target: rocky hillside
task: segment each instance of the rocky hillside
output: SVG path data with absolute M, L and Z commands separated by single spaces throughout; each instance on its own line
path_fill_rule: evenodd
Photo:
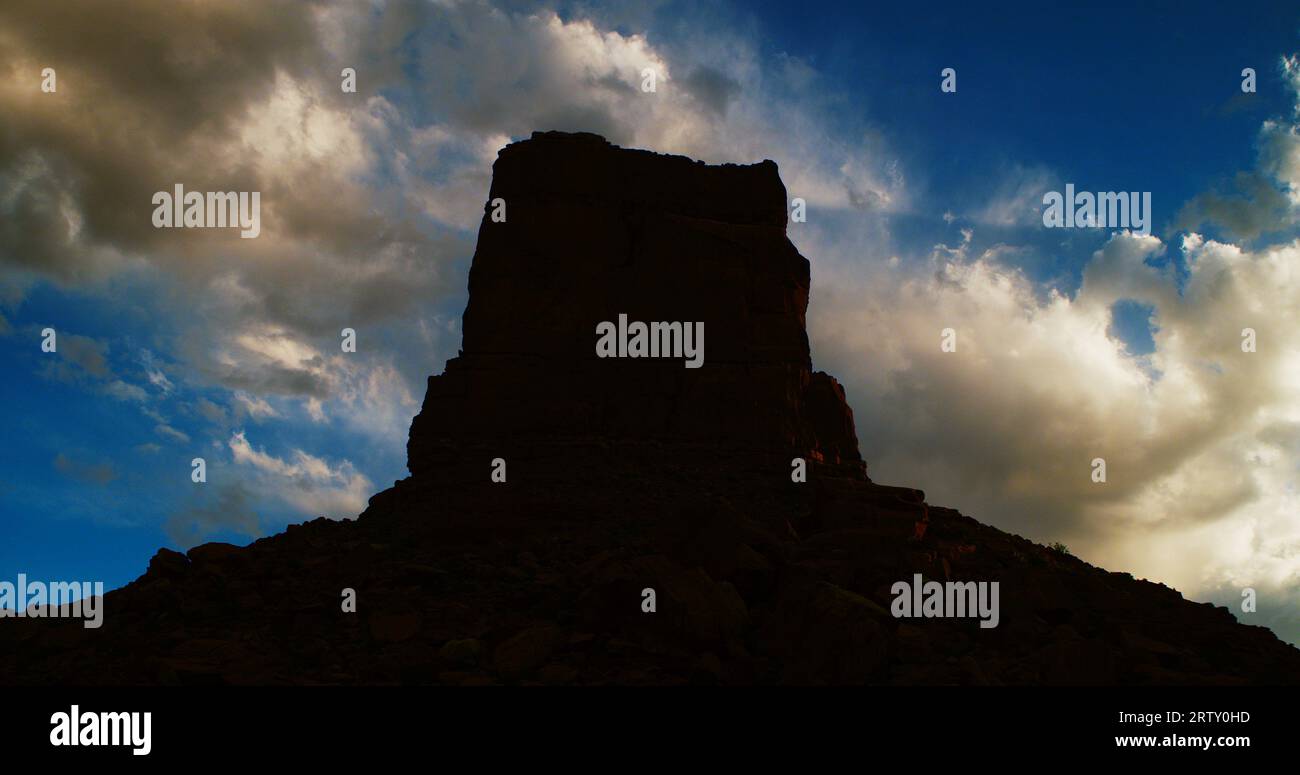
M 1171 684 L 1300 683 L 1300 653 L 1264 628 L 1240 625 L 1226 608 L 1189 602 L 1173 589 L 1103 570 L 926 502 L 923 492 L 873 483 L 858 452 L 852 413 L 836 380 L 812 369 L 805 327 L 810 266 L 785 236 L 786 195 L 775 164 L 719 166 L 612 146 L 597 136 L 542 133 L 500 152 L 471 270 L 462 350 L 430 384 L 407 443 L 411 476 L 375 496 L 357 521 L 315 520 L 244 548 L 210 543 L 181 554 L 161 549 L 138 580 L 106 597 L 104 627 L 85 630 L 77 620 L 0 620 L 0 683 L 839 684 Z M 919 574 L 924 581 L 999 584 L 997 626 L 981 627 L 980 617 L 895 618 L 893 586 Z M 597 357 L 598 325 L 625 320 L 702 323 L 702 364 L 691 369 L 684 355 L 652 358 Z M 356 612 L 342 610 L 344 589 L 356 591 Z M 793 459 L 806 461 L 807 481 L 795 481 Z M 643 611 L 648 588 L 654 590 L 654 612 Z

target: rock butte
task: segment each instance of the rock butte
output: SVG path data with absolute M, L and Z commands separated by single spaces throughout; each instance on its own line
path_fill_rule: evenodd
M 212 542 L 181 553 L 160 549 L 141 578 L 106 596 L 103 628 L 86 631 L 78 620 L 0 620 L 0 683 L 687 683 L 1065 684 L 1300 683 L 1300 652 L 1261 627 L 1240 625 L 1226 608 L 1186 601 L 1175 590 L 1096 567 L 925 502 L 921 491 L 871 482 L 840 385 L 811 367 L 805 324 L 810 266 L 785 236 L 786 194 L 775 164 L 709 166 L 689 159 L 618 148 L 592 134 L 540 133 L 500 151 L 489 196 L 509 203 L 506 223 L 484 218 L 472 267 L 462 352 L 433 378 L 408 440 L 409 477 L 377 495 L 356 522 L 318 519 L 242 548 Z M 592 347 L 595 325 L 622 313 L 635 320 L 705 321 L 710 336 L 704 368 L 686 369 L 675 359 L 597 359 Z M 895 619 L 889 612 L 891 585 L 919 574 L 927 580 L 1000 583 L 999 626 L 982 630 L 975 618 Z M 509 460 L 508 483 L 490 482 L 491 459 Z M 807 483 L 790 481 L 793 456 L 809 460 Z M 656 589 L 657 613 L 641 613 L 641 590 Z M 357 613 L 341 612 L 341 590 L 356 590 Z
M 407 460 L 415 477 L 454 460 L 490 458 L 521 447 L 610 443 L 629 445 L 693 443 L 709 448 L 702 460 L 758 457 L 787 466 L 793 454 L 861 468 L 851 411 L 836 380 L 812 369 L 805 326 L 810 266 L 785 236 L 785 191 L 774 164 L 710 166 L 683 158 L 615 148 L 597 136 L 547 133 L 503 149 L 496 163 L 489 200 L 500 197 L 508 203 L 508 221 L 502 225 L 484 217 L 470 274 L 461 355 L 448 361 L 444 373 L 430 378 L 424 404 L 411 429 Z M 632 320 L 702 321 L 708 333 L 706 367 L 688 371 L 675 364 L 596 358 L 593 333 L 600 322 L 618 320 L 621 314 Z

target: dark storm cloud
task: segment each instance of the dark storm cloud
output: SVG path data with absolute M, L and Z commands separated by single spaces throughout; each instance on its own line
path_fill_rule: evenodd
M 344 297 L 355 265 L 392 246 L 434 261 L 427 229 L 419 228 L 400 195 L 378 193 L 350 178 L 364 167 L 367 143 L 383 141 L 383 127 L 364 97 L 345 94 L 338 87 L 341 64 L 325 37 L 328 26 L 355 8 L 314 2 L 186 3 L 163 6 L 151 2 L 105 3 L 80 1 L 71 3 L 9 3 L 0 8 L 0 76 L 15 85 L 0 92 L 0 214 L 0 264 L 76 285 L 108 274 L 134 256 L 159 265 L 183 281 L 201 282 L 219 268 L 233 267 L 272 284 L 267 294 L 284 285 L 284 274 L 309 274 Z M 242 241 L 225 231 L 154 229 L 152 195 L 180 183 L 191 191 L 259 191 L 268 239 Z M 388 297 L 415 297 L 432 289 L 422 274 L 387 280 Z M 57 92 L 47 95 L 39 89 L 44 66 L 57 70 Z M 278 272 L 259 273 L 254 267 L 274 261 Z
M 164 14 L 158 4 L 141 0 L 110 3 L 73 0 L 61 3 L 7 2 L 0 10 L 0 74 L 19 86 L 4 93 L 5 122 L 0 134 L 0 172 L 9 184 L 8 209 L 22 218 L 29 240 L 4 242 L 4 260 L 43 267 L 65 279 L 83 269 L 68 251 L 68 230 L 58 216 L 73 209 L 82 221 L 77 230 L 89 241 L 136 249 L 158 242 L 149 220 L 151 193 L 189 176 L 197 184 L 220 182 L 220 190 L 252 188 L 251 172 L 212 155 L 240 122 L 249 103 L 267 97 L 278 69 L 299 73 L 308 69 L 316 46 L 311 2 L 169 3 Z M 57 92 L 41 93 L 41 71 L 48 66 L 57 73 Z
M 0 5 L 0 250 L 0 292 L 7 307 L 20 308 L 26 289 L 42 279 L 96 294 L 105 278 L 123 278 L 122 289 L 138 278 L 178 371 L 190 388 L 209 384 L 258 395 L 325 401 L 341 385 L 338 364 L 280 362 L 230 346 L 242 333 L 273 330 L 298 343 L 336 343 L 342 327 L 362 329 L 370 345 L 380 343 L 372 327 L 415 318 L 447 294 L 453 276 L 442 265 L 469 257 L 473 236 L 435 222 L 403 164 L 425 172 L 421 149 L 411 147 L 414 120 L 377 93 L 402 77 L 401 62 L 387 46 L 398 43 L 405 20 L 429 14 L 423 3 L 397 2 L 374 14 L 363 4 L 284 1 L 169 4 L 80 0 L 68 3 L 19 2 Z M 259 191 L 263 233 L 245 241 L 229 230 L 154 229 L 152 194 L 180 183 L 189 191 Z M 48 377 L 87 384 L 120 400 L 148 401 L 146 390 L 115 378 L 99 341 L 59 334 L 59 358 L 40 365 Z M 406 358 L 413 381 L 437 368 L 419 335 L 388 336 L 389 356 Z M 488 183 L 488 164 L 474 157 L 479 173 L 449 207 L 480 208 Z M 344 93 L 338 86 L 343 66 L 358 69 L 358 94 Z M 371 348 L 348 365 L 362 378 L 366 361 L 383 363 L 383 353 Z M 57 72 L 57 91 L 48 95 L 39 88 L 45 66 Z M 160 417 L 157 432 L 180 441 L 188 435 Z M 219 425 L 224 408 L 199 402 L 197 411 Z M 377 23 L 384 35 L 366 35 Z

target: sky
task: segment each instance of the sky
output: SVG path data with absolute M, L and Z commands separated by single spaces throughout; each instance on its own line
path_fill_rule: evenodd
M 813 265 L 809 328 L 814 364 L 845 384 L 873 479 L 923 488 L 931 501 L 1043 543 L 1061 541 L 1087 562 L 1169 584 L 1300 643 L 1300 227 L 1300 8 L 1293 3 L 1142 3 L 1055 10 L 1039 4 L 935 4 L 708 2 L 122 2 L 13 0 L 0 6 L 0 381 L 6 440 L 0 450 L 0 578 L 95 579 L 115 588 L 137 577 L 159 545 L 182 549 L 213 539 L 243 544 L 310 517 L 354 518 L 371 495 L 405 476 L 405 437 L 429 376 L 457 351 L 469 264 L 497 150 L 538 130 L 596 131 L 616 143 L 720 163 L 776 160 L 790 196 L 807 201 L 807 223 L 791 223 L 788 236 Z M 190 190 L 261 191 L 261 234 L 153 227 L 153 194 L 180 183 Z M 1042 195 L 1070 183 L 1079 190 L 1151 192 L 1150 230 L 1044 228 Z M 357 331 L 356 353 L 341 352 L 341 329 Z M 207 482 L 191 481 L 192 459 L 205 459 Z M 43 329 L 56 329 L 57 352 L 42 352 Z M 345 67 L 357 71 L 355 93 L 339 88 Z M 956 352 L 940 350 L 942 329 L 956 331 Z M 1257 611 L 1239 610 L 1244 589 L 1256 590 Z M 1256 352 L 1241 351 L 1245 327 L 1257 331 Z M 1094 458 L 1107 461 L 1107 482 L 1092 481 Z M 1256 70 L 1255 92 L 1243 93 L 1243 67 Z M 956 91 L 940 89 L 944 67 L 956 71 Z M 641 90 L 644 68 L 658 75 L 654 93 Z M 55 91 L 42 91 L 44 68 L 55 69 Z

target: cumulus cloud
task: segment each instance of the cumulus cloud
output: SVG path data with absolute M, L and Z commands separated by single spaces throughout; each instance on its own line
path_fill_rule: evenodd
M 154 4 L 74 2 L 56 12 L 40 3 L 6 4 L 0 12 L 0 107 L 7 120 L 0 136 L 0 270 L 14 289 L 27 286 L 35 276 L 61 285 L 102 290 L 97 281 L 139 273 L 168 284 L 173 318 L 191 344 L 182 365 L 192 368 L 204 360 L 228 321 L 251 320 L 318 335 L 319 331 L 399 316 L 442 292 L 440 264 L 465 254 L 465 240 L 422 225 L 419 204 L 388 181 L 377 155 L 408 122 L 379 96 L 343 94 L 338 85 L 336 59 L 323 36 L 328 24 L 365 24 L 367 9 L 347 3 L 190 3 L 161 14 Z M 224 230 L 154 229 L 151 195 L 179 183 L 189 190 L 259 191 L 262 204 L 262 236 L 245 241 Z M 235 372 L 229 378 L 253 390 L 273 390 L 288 381 L 294 390 L 312 394 L 319 386 L 292 381 L 301 374 Z M 58 92 L 42 94 L 39 73 L 46 65 L 57 68 Z M 150 371 L 150 382 L 167 392 L 166 374 Z M 119 31 L 113 37 L 85 33 L 109 26 Z
M 815 71 L 796 59 L 781 55 L 777 67 L 770 67 L 752 42 L 710 29 L 707 47 L 688 37 L 669 47 L 653 45 L 644 35 L 616 33 L 589 18 L 562 19 L 550 9 L 521 14 L 486 4 L 404 5 L 392 8 L 369 45 L 372 51 L 409 37 L 421 77 L 399 87 L 416 92 L 421 103 L 439 106 L 436 137 L 457 148 L 474 149 L 484 138 L 523 137 L 538 129 L 599 132 L 615 143 L 689 155 L 715 162 L 749 163 L 773 156 L 782 166 L 790 194 L 822 207 L 896 209 L 906 202 L 904 180 L 880 136 L 841 137 L 824 126 L 825 103 Z M 642 91 L 644 70 L 655 73 L 655 91 Z M 484 49 L 511 51 L 509 57 L 481 57 Z M 487 169 L 478 168 L 479 190 L 486 191 Z
M 1035 283 L 1005 260 L 1005 244 L 974 253 L 970 230 L 958 244 L 940 244 L 917 262 L 847 252 L 845 235 L 812 232 L 803 248 L 815 257 L 810 326 L 816 361 L 844 379 L 856 411 L 864 452 L 877 479 L 924 486 L 933 502 L 954 504 L 977 518 L 1043 541 L 1063 540 L 1084 559 L 1173 584 L 1193 596 L 1237 606 L 1244 586 L 1260 590 L 1260 618 L 1253 623 L 1274 625 L 1285 638 L 1300 640 L 1294 614 L 1300 603 L 1300 506 L 1296 395 L 1300 394 L 1300 304 L 1300 239 L 1253 249 L 1187 232 L 1171 245 L 1154 236 L 1117 232 L 1085 264 L 1077 293 Z M 1127 301 L 1151 308 L 1153 352 L 1135 357 L 1114 332 L 1114 309 Z M 957 331 L 957 352 L 941 352 L 940 331 L 948 327 Z M 1093 483 L 1091 460 L 1107 461 L 1107 483 Z M 1270 122 L 1264 131 L 1274 137 L 1290 136 L 1295 128 Z M 1243 352 L 1244 329 L 1255 331 L 1256 352 Z
M 844 378 L 857 411 L 865 453 L 877 478 L 925 485 L 934 501 L 954 504 L 986 521 L 1044 541 L 1063 539 L 1086 559 L 1164 580 L 1197 594 L 1229 580 L 1286 588 L 1300 568 L 1296 475 L 1300 454 L 1292 435 L 1300 414 L 1293 401 L 1300 388 L 1300 350 L 1288 334 L 1296 330 L 1300 242 L 1253 253 L 1190 235 L 1180 247 L 1191 273 L 1181 294 L 1171 271 L 1154 268 L 1145 259 L 1165 248 L 1157 238 L 1120 233 L 1088 262 L 1083 286 L 1073 298 L 1054 291 L 1044 300 L 1029 279 L 990 256 L 937 251 L 921 271 L 896 266 L 865 275 L 846 265 L 820 265 L 811 320 L 818 361 Z M 1111 307 L 1128 298 L 1153 306 L 1155 350 L 1148 357 L 1157 377 L 1111 333 Z M 957 353 L 941 352 L 940 331 L 949 327 L 957 331 Z M 1261 345 L 1255 353 L 1242 352 L 1242 329 L 1255 328 Z M 1107 461 L 1108 482 L 1094 484 L 1090 462 L 1099 456 Z

